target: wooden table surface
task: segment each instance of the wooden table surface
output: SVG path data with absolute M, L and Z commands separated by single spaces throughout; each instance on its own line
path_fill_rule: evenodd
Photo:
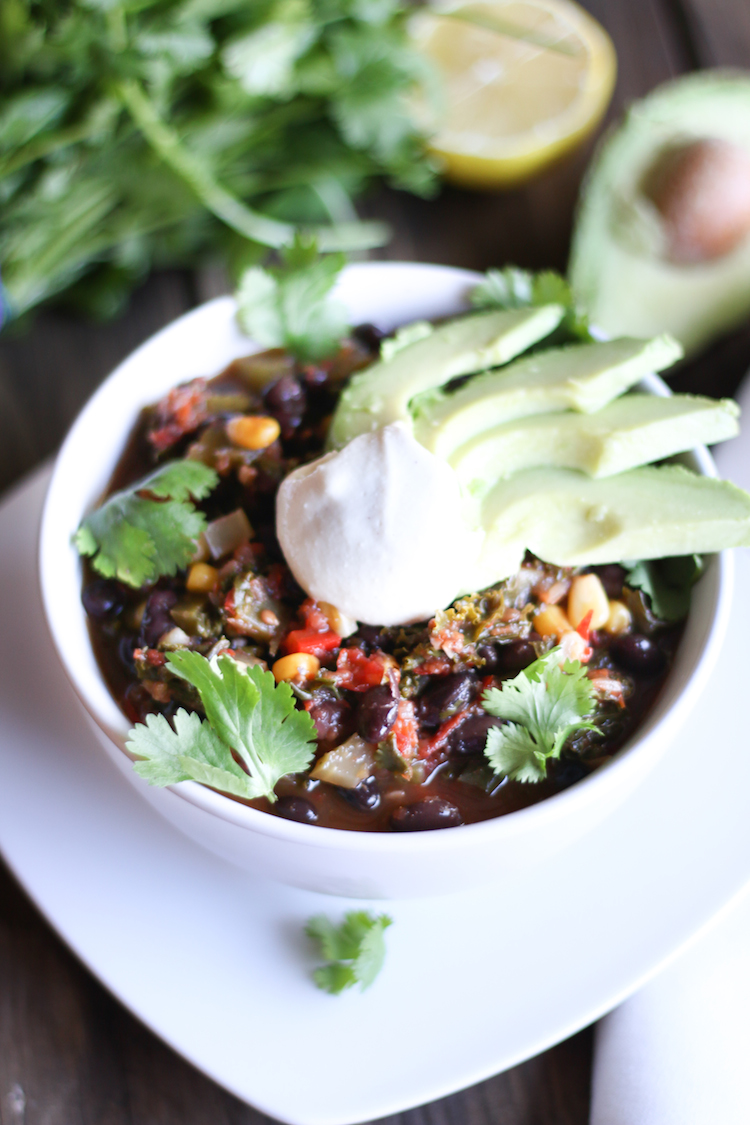
M 255 1125 L 268 1120 L 212 1083 L 160 1042 L 103 989 L 61 943 L 0 862 L 0 1125 Z M 83 402 L 117 362 L 156 330 L 197 303 L 223 290 L 221 273 L 208 270 L 197 276 L 168 272 L 153 277 L 133 299 L 126 315 L 114 324 L 91 325 L 49 311 L 40 316 L 26 336 L 0 336 L 0 490 L 52 453 Z M 481 195 L 446 189 L 438 200 L 427 203 L 387 190 L 366 201 L 367 212 L 390 219 L 396 234 L 385 256 L 483 269 L 510 263 L 528 267 L 565 266 L 576 195 L 591 145 L 529 186 L 504 195 Z M 587 0 L 585 5 L 611 33 L 619 58 L 619 78 L 609 117 L 668 77 L 702 67 L 721 66 L 750 67 L 750 3 L 746 0 Z M 388 1120 L 393 1125 L 585 1125 L 588 1117 L 592 1030 L 587 1029 L 546 1053 L 465 1092 Z M 713 347 L 709 353 L 684 368 L 672 383 L 680 389 L 730 395 L 750 363 L 750 327 Z

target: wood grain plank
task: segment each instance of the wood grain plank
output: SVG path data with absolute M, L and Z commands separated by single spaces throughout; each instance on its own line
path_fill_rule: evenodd
M 54 310 L 44 310 L 25 330 L 4 331 L 0 339 L 0 491 L 56 449 L 82 405 L 107 374 L 139 344 L 190 307 L 193 302 L 192 283 L 186 274 L 164 272 L 153 276 L 134 296 L 127 314 L 117 321 L 101 324 L 83 321 Z
M 698 62 L 705 67 L 738 67 L 746 69 L 750 66 L 750 5 L 744 0 L 681 0 L 687 24 L 694 43 Z

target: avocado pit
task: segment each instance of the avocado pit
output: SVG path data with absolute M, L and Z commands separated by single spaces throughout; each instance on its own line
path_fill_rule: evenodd
M 676 264 L 695 264 L 720 258 L 734 250 L 750 233 L 750 153 L 740 146 L 718 138 L 706 138 L 671 146 L 660 153 L 643 179 L 642 192 L 654 205 L 662 218 L 666 242 L 666 258 Z

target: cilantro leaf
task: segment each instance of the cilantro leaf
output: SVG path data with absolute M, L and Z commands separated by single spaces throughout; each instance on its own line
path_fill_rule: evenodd
M 500 308 L 505 309 L 541 306 L 552 303 L 561 304 L 566 311 L 562 326 L 568 334 L 577 339 L 589 340 L 594 338 L 590 335 L 587 316 L 576 304 L 570 283 L 561 275 L 550 270 L 535 273 L 510 266 L 500 270 L 488 270 L 484 279 L 473 291 L 471 297 L 472 304 L 478 309 Z
M 688 555 L 655 560 L 643 560 L 625 563 L 626 573 L 626 584 L 632 588 L 638 588 L 648 595 L 654 615 L 664 622 L 676 622 L 684 619 L 689 611 L 692 587 L 704 571 L 703 559 L 698 555 Z
M 147 715 L 145 724 L 136 724 L 126 745 L 129 750 L 143 759 L 134 763 L 134 770 L 152 785 L 165 786 L 188 780 L 195 780 L 226 793 L 245 798 L 257 797 L 247 775 L 235 761 L 228 746 L 216 735 L 211 725 L 196 714 L 179 709 L 174 718 L 174 730 L 163 715 Z
M 167 657 L 170 670 L 196 688 L 208 718 L 204 719 L 180 709 L 174 718 L 174 731 L 163 716 L 148 716 L 145 724 L 137 724 L 130 733 L 129 750 L 143 760 L 135 763 L 135 770 L 151 784 L 163 786 L 186 780 L 195 780 L 227 793 L 249 799 L 264 797 L 273 802 L 275 786 L 284 775 L 305 770 L 313 757 L 315 727 L 309 713 L 296 709 L 293 692 L 287 683 L 275 684 L 273 675 L 257 666 L 249 668 L 224 655 L 210 661 L 197 652 L 178 650 Z M 242 766 L 235 761 L 232 751 L 241 759 Z
M 319 988 L 333 994 L 337 994 L 358 982 L 362 990 L 371 986 L 381 969 L 385 956 L 384 930 L 393 923 L 389 916 L 382 914 L 376 917 L 365 911 L 353 911 L 347 913 L 342 923 L 336 927 L 326 915 L 317 915 L 309 920 L 305 932 L 319 947 L 321 955 L 329 963 L 315 970 L 313 977 Z
M 282 254 L 282 263 L 276 268 L 251 267 L 243 273 L 237 293 L 239 323 L 244 331 L 266 347 L 284 346 L 303 361 L 312 361 L 324 358 L 334 352 L 348 329 L 347 315 L 343 305 L 329 295 L 345 262 L 344 255 L 335 254 L 319 257 L 314 243 L 299 239 Z
M 191 504 L 191 498 L 202 500 L 215 486 L 219 479 L 214 470 L 198 461 L 183 460 L 174 462 L 156 470 L 127 489 L 114 494 L 83 520 L 73 539 L 80 555 L 91 557 L 93 568 L 106 577 L 114 577 L 137 588 L 164 575 L 170 575 L 188 564 L 195 551 L 195 542 L 205 527 L 205 517 Z
M 594 711 L 595 699 L 593 687 L 586 675 L 586 668 L 578 661 L 566 661 L 562 668 L 558 660 L 561 650 L 558 645 L 511 680 L 504 682 L 501 688 L 490 688 L 483 696 L 483 707 L 490 714 L 506 720 L 508 725 L 493 728 L 488 732 L 485 754 L 496 772 L 504 774 L 512 780 L 535 782 L 546 777 L 546 762 L 550 757 L 557 758 L 569 736 L 579 729 L 598 729 L 587 717 Z

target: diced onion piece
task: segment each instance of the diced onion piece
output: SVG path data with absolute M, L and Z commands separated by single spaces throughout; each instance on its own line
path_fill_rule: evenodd
M 159 649 L 176 649 L 185 647 L 189 645 L 190 638 L 184 630 L 176 626 L 165 633 L 159 638 L 158 645 Z
M 349 636 L 358 630 L 358 622 L 352 618 L 344 614 L 333 605 L 324 601 L 318 603 L 321 610 L 327 620 L 331 630 L 342 638 Z
M 372 744 L 366 742 L 358 735 L 353 735 L 342 744 L 323 755 L 316 764 L 311 773 L 311 778 L 349 789 L 356 787 L 360 782 L 372 774 L 375 764 L 374 749 Z
M 238 663 L 247 667 L 260 667 L 264 670 L 267 670 L 267 663 L 263 660 L 250 652 L 243 649 L 234 650 L 230 649 L 225 651 L 225 655 L 233 659 Z
M 600 629 L 607 623 L 610 611 L 609 601 L 600 579 L 596 574 L 590 573 L 576 576 L 572 582 L 568 599 L 568 617 L 573 627 L 577 628 L 589 612 L 591 612 L 590 629 Z
M 246 515 L 241 507 L 232 512 L 211 522 L 203 533 L 212 557 L 217 560 L 228 554 L 250 538 L 252 534 L 252 528 Z

